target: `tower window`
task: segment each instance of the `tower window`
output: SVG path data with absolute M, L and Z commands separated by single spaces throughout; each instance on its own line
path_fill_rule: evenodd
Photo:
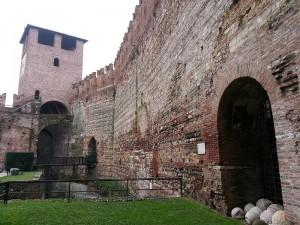
M 67 50 L 75 50 L 76 48 L 76 39 L 72 37 L 68 36 L 62 36 L 61 48 Z
M 50 31 L 44 30 L 39 30 L 38 35 L 38 43 L 41 44 L 47 45 L 50 46 L 54 46 L 54 33 Z
M 57 58 L 54 58 L 53 65 L 57 67 L 59 67 L 59 58 L 55 57 Z
M 40 93 L 40 91 L 38 90 L 35 91 L 35 96 L 34 97 L 35 99 L 39 99 Z

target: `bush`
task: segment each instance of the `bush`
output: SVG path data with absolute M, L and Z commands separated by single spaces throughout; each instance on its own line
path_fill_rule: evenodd
M 8 172 L 11 168 L 18 168 L 21 170 L 27 171 L 31 171 L 33 167 L 34 155 L 34 153 L 32 152 L 6 152 L 5 157 L 5 167 Z
M 127 190 L 126 188 L 121 182 L 117 181 L 97 181 L 96 185 L 98 190 L 100 190 L 100 191 L 104 197 L 117 197 L 124 196 Z

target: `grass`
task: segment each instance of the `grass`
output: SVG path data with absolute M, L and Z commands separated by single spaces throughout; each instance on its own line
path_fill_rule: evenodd
M 8 203 L 8 205 L 0 205 L 0 225 L 99 225 L 103 224 L 108 225 L 165 225 L 225 225 L 241 225 L 240 222 L 225 217 L 207 208 L 195 201 L 187 199 L 172 199 L 170 200 L 154 200 L 126 202 L 109 202 L 73 201 L 70 204 L 62 200 L 50 200 L 42 201 L 38 200 L 24 201 L 13 201 Z
M 0 184 L 1 182 L 12 181 L 28 181 L 36 179 L 35 175 L 41 175 L 41 172 L 39 171 L 33 171 L 29 172 L 25 172 L 21 175 L 9 176 L 0 177 Z

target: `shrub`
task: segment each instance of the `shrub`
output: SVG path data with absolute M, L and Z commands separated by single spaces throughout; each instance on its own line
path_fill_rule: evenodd
M 27 171 L 31 171 L 33 167 L 34 155 L 34 153 L 32 152 L 6 152 L 5 157 L 5 167 L 8 172 L 11 168 L 18 168 L 21 170 Z
M 127 189 L 126 188 L 121 182 L 117 181 L 97 181 L 96 185 L 98 190 L 102 193 L 103 197 L 118 197 L 122 196 L 126 193 Z

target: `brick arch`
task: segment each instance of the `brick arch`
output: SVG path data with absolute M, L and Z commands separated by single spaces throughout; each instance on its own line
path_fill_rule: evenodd
M 213 100 L 214 104 L 213 105 L 216 111 L 217 110 L 222 96 L 224 92 L 231 82 L 239 78 L 245 77 L 249 77 L 254 79 L 267 91 L 271 104 L 281 97 L 280 89 L 277 84 L 276 81 L 272 75 L 270 70 L 268 70 L 267 65 L 264 67 L 254 62 L 252 63 L 247 63 L 241 64 L 224 69 L 224 71 L 220 71 L 217 75 L 214 80 L 215 85 L 214 87 L 215 91 L 215 95 Z
M 57 101 L 47 101 L 49 102 L 45 102 L 40 108 L 40 114 L 66 114 L 64 115 L 69 114 L 68 107 L 67 109 L 66 105 L 61 102 Z
M 212 97 L 210 102 L 211 112 L 211 126 L 210 130 L 214 131 L 212 136 L 209 138 L 212 142 L 216 142 L 213 145 L 215 149 L 208 151 L 208 154 L 210 161 L 220 161 L 220 155 L 219 151 L 217 125 L 218 123 L 217 118 L 219 106 L 223 94 L 228 86 L 235 80 L 239 78 L 247 77 L 252 78 L 258 82 L 267 93 L 269 100 L 271 104 L 271 108 L 273 108 L 273 104 L 281 98 L 281 94 L 280 89 L 270 71 L 267 67 L 267 64 L 263 67 L 256 62 L 238 64 L 234 66 L 231 64 L 218 72 L 214 77 L 213 81 L 214 85 L 213 87 L 214 91 L 214 95 Z M 273 118 L 275 122 L 278 118 Z M 275 129 L 276 132 L 276 126 Z
M 259 198 L 266 197 L 277 203 L 282 203 L 282 196 L 278 162 L 277 149 L 272 109 L 268 92 L 261 83 L 254 78 L 249 76 L 230 76 L 231 80 L 227 78 L 227 82 L 222 83 L 225 88 L 218 104 L 216 119 L 218 142 L 219 163 L 222 168 L 222 183 L 225 196 L 225 200 L 229 210 L 237 205 L 241 207 L 248 202 L 254 202 Z M 262 80 L 267 88 L 270 85 L 264 77 L 260 76 L 253 76 Z M 276 100 L 276 90 L 272 89 L 273 99 Z
M 87 156 L 87 160 L 89 164 L 88 171 L 88 178 L 92 178 L 93 179 L 97 177 L 97 171 L 96 166 L 98 162 L 97 145 L 97 141 L 93 135 L 90 139 L 89 137 L 88 143 L 86 144 L 88 144 L 87 148 L 88 148 Z
M 92 137 L 89 139 L 88 146 L 88 151 L 96 151 L 97 153 L 97 142 L 95 138 L 96 137 Z

